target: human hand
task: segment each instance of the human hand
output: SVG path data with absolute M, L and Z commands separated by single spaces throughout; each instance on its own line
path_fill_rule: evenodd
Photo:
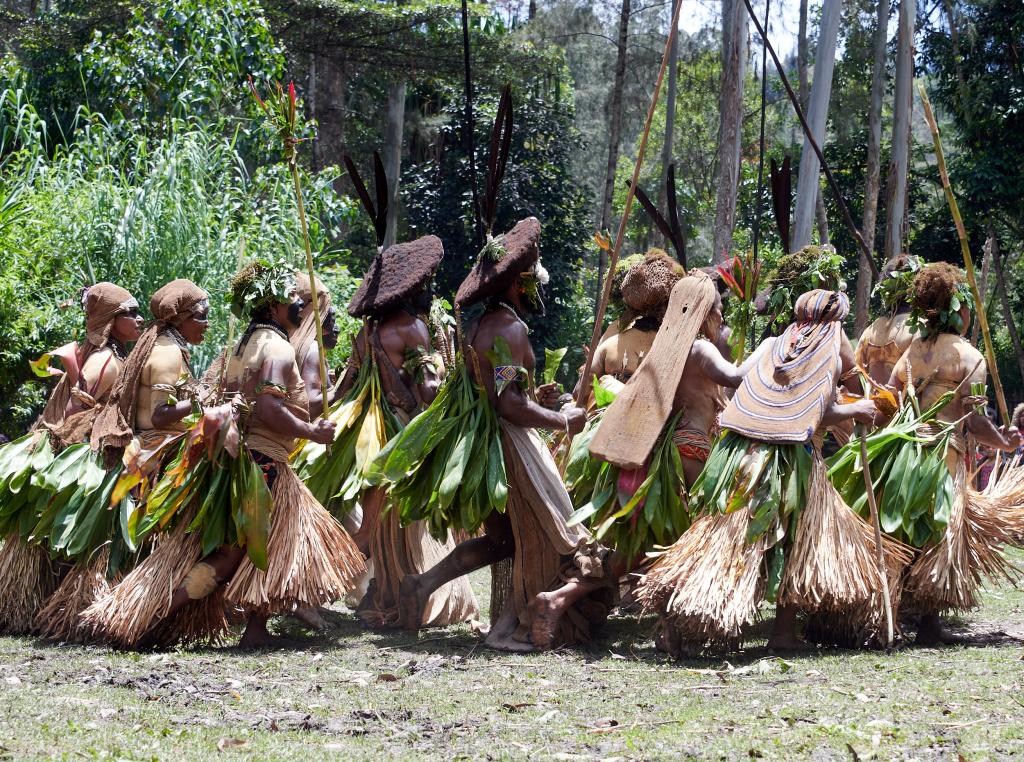
M 537 395 L 538 403 L 544 407 L 551 410 L 556 410 L 558 406 L 558 399 L 560 395 L 559 385 L 555 383 L 550 383 L 539 386 L 536 391 Z
M 878 411 L 875 402 L 869 398 L 865 398 L 849 403 L 846 407 L 853 414 L 850 416 L 860 423 L 867 424 L 873 424 Z
M 1013 451 L 1019 448 L 1024 442 L 1024 437 L 1020 431 L 1014 426 L 1003 426 L 1000 430 L 1008 445 L 1003 449 L 1009 451 Z
M 323 444 L 331 444 L 335 436 L 336 425 L 334 422 L 324 418 L 320 418 L 311 424 L 311 432 L 307 438 L 311 441 Z
M 566 428 L 569 435 L 574 436 L 582 431 L 586 422 L 586 415 L 585 410 L 574 405 L 570 405 L 562 408 L 561 413 L 566 417 Z

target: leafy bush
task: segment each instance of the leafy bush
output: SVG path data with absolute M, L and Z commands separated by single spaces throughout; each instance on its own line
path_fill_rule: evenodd
M 82 319 L 77 296 L 81 285 L 107 279 L 128 288 L 146 309 L 151 292 L 176 277 L 189 277 L 211 293 L 211 331 L 193 356 L 194 371 L 201 372 L 225 343 L 229 315 L 223 297 L 243 247 L 246 257 L 283 253 L 300 266 L 302 248 L 291 181 L 283 165 L 269 165 L 250 172 L 233 142 L 214 128 L 175 122 L 166 138 L 150 138 L 122 123 L 115 129 L 98 117 L 85 116 L 73 142 L 49 157 L 27 145 L 9 157 L 1 190 L 16 196 L 19 224 L 0 226 L 0 248 L 5 254 L 0 265 L 0 395 L 9 402 L 0 419 L 0 428 L 13 433 L 28 423 L 45 395 L 42 385 L 29 380 L 27 361 L 81 333 Z M 350 293 L 354 282 L 339 262 L 344 252 L 330 246 L 354 208 L 334 192 L 331 172 L 304 178 L 311 237 L 321 266 L 338 300 Z

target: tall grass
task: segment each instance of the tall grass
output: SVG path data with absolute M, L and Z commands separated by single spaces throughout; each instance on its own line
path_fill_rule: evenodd
M 43 129 L 26 114 L 31 107 L 16 101 L 19 113 L 0 115 L 0 136 L 4 136 L 8 153 L 0 166 L 0 198 L 15 197 L 18 220 L 0 227 L 0 394 L 8 401 L 9 409 L 0 414 L 0 427 L 10 433 L 26 423 L 43 398 L 39 383 L 28 380 L 27 360 L 81 333 L 82 317 L 77 298 L 81 285 L 107 279 L 130 289 L 146 310 L 151 293 L 178 276 L 190 278 L 211 293 L 211 331 L 193 356 L 194 371 L 201 372 L 221 349 L 226 339 L 228 312 L 223 298 L 243 240 L 247 257 L 283 253 L 299 264 L 302 248 L 290 178 L 279 164 L 250 169 L 224 129 L 181 121 L 165 137 L 151 138 L 120 121 L 115 127 L 96 116 L 82 115 L 73 141 L 48 157 L 42 147 Z M 332 248 L 342 224 L 355 212 L 352 204 L 334 193 L 331 173 L 304 177 L 314 250 L 337 299 L 345 299 L 355 285 L 341 263 L 345 252 Z M 0 107 L 16 103 L 0 92 Z

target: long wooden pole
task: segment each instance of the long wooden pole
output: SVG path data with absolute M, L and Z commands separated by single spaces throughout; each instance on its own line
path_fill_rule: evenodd
M 645 153 L 655 110 L 670 56 L 672 43 L 676 36 L 680 12 L 683 2 L 675 5 L 668 37 L 640 142 L 631 181 L 628 186 L 623 212 L 619 224 L 614 245 L 608 259 L 607 272 L 596 313 L 592 335 L 587 354 L 585 367 L 577 395 L 577 405 L 582 407 L 589 393 L 593 375 L 591 364 L 603 331 L 602 324 L 610 297 L 614 273 L 623 243 Z
M 862 470 L 874 532 L 875 550 L 876 563 L 882 583 L 883 604 L 886 622 L 886 647 L 892 647 L 894 640 L 894 630 L 893 615 L 887 571 L 884 558 L 880 520 L 870 468 L 866 439 L 868 434 L 867 427 L 858 423 Z
M 987 316 L 986 306 L 980 294 L 975 275 L 975 269 L 966 232 L 956 199 L 952 191 L 940 138 L 940 134 L 928 96 L 923 84 L 919 84 L 919 92 L 924 109 L 924 116 L 932 135 L 938 168 L 944 192 L 952 214 L 958 235 L 968 280 L 976 306 L 977 317 L 980 324 L 985 346 L 985 352 L 988 363 L 988 369 L 992 376 L 997 402 L 1004 424 L 1011 424 L 1004 392 L 999 373 Z
M 328 379 L 325 348 L 319 303 L 319 298 L 306 217 L 297 162 L 297 154 L 293 144 L 288 163 L 292 175 L 296 197 L 304 245 L 307 269 L 312 291 L 313 314 L 315 323 L 319 357 L 319 366 L 322 394 L 329 395 L 330 390 Z M 321 415 L 326 415 L 328 410 L 327 397 L 325 395 L 321 409 Z

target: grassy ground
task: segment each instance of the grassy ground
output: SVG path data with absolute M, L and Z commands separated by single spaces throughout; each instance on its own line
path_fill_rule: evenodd
M 652 649 L 650 621 L 611 620 L 604 640 L 587 650 L 521 656 L 487 652 L 466 626 L 420 635 L 364 633 L 348 613 L 339 612 L 330 635 L 304 638 L 301 650 L 248 654 L 230 649 L 160 654 L 115 653 L 105 649 L 51 646 L 28 639 L 0 638 L 0 757 L 111 758 L 185 760 L 213 758 L 302 759 L 462 758 L 645 759 L 690 756 L 699 758 L 922 759 L 970 760 L 1024 756 L 1023 593 L 1001 589 L 988 594 L 984 607 L 960 624 L 978 638 L 978 646 L 937 649 L 904 648 L 894 653 L 827 651 L 781 660 L 765 653 L 761 627 L 743 652 L 721 659 L 671 663 Z M 474 581 L 482 594 L 486 576 Z

